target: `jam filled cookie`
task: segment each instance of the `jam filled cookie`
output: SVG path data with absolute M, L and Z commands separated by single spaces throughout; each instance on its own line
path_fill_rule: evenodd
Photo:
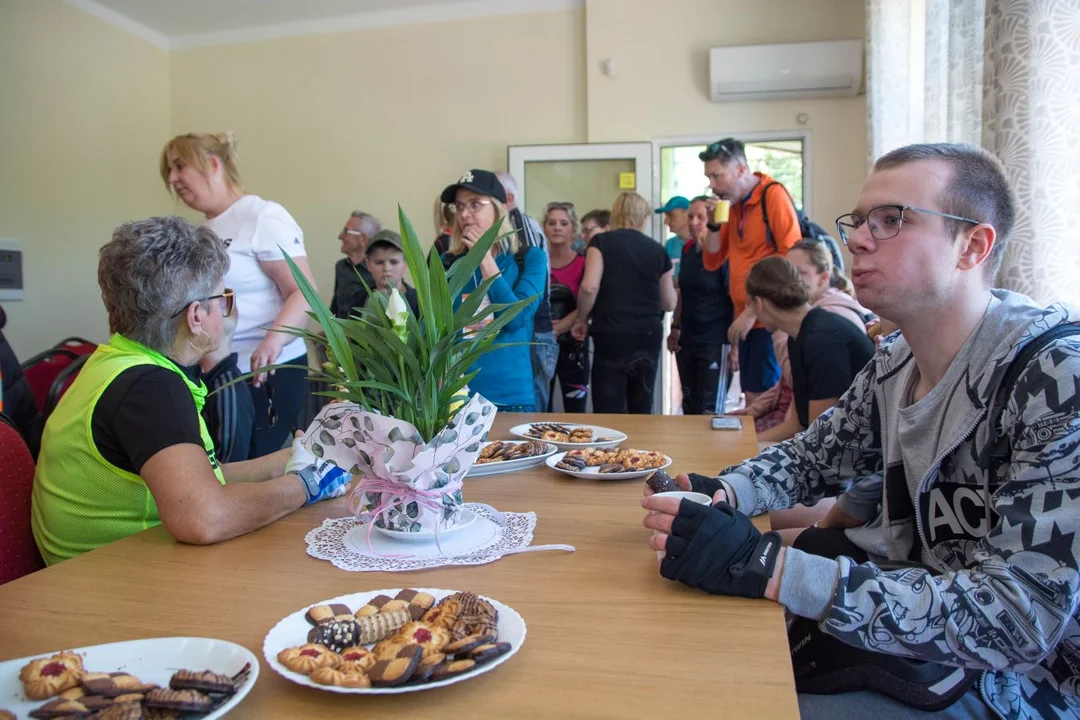
M 372 684 L 371 680 L 366 672 L 358 667 L 349 668 L 347 672 L 342 666 L 338 668 L 323 667 L 316 670 L 309 676 L 312 681 L 323 685 L 354 688 L 369 688 Z
M 22 668 L 20 676 L 27 697 L 33 700 L 43 700 L 57 695 L 78 685 L 83 671 L 82 658 L 74 653 L 62 652 L 49 657 L 37 659 Z
M 422 621 L 429 625 L 437 625 L 449 629 L 456 623 L 458 616 L 461 612 L 461 602 L 455 596 L 451 596 L 441 601 L 422 616 Z
M 371 651 L 363 647 L 356 646 L 344 649 L 340 654 L 341 662 L 338 667 L 345 673 L 353 666 L 360 668 L 366 672 L 377 661 L 377 656 Z
M 340 657 L 323 645 L 310 643 L 299 647 L 285 649 L 278 654 L 277 658 L 279 662 L 289 670 L 307 675 L 321 667 L 336 667 L 340 662 Z
M 450 634 L 445 628 L 435 625 L 430 625 L 420 622 L 413 622 L 401 629 L 394 637 L 403 644 L 417 644 L 423 648 L 423 655 L 426 657 L 432 654 L 441 652 L 450 642 Z

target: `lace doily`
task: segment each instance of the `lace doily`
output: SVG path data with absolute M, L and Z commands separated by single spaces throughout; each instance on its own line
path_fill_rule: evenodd
M 351 517 L 324 520 L 321 526 L 310 530 L 305 537 L 308 554 L 315 558 L 329 561 L 338 568 L 349 571 L 377 571 L 390 572 L 428 569 L 448 565 L 479 565 L 489 563 L 509 554 L 547 550 L 575 551 L 571 545 L 553 545 L 531 546 L 537 518 L 535 513 L 503 513 L 488 505 L 476 503 L 466 503 L 466 508 L 476 513 L 478 519 L 468 528 L 435 542 L 419 543 L 392 540 L 376 532 L 368 532 L 368 526 Z

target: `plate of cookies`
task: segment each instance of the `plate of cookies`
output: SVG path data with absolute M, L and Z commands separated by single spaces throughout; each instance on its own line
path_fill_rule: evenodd
M 460 682 L 494 669 L 515 654 L 524 642 L 527 628 L 521 616 L 506 604 L 466 591 L 425 588 L 407 588 L 354 593 L 326 600 L 289 615 L 272 628 L 264 640 L 263 655 L 271 668 L 292 682 L 327 691 L 348 694 L 396 694 L 436 688 Z
M 653 451 L 617 448 L 590 448 L 576 449 L 550 456 L 545 462 L 550 468 L 577 478 L 618 480 L 644 477 L 671 465 L 672 459 L 664 454 Z
M 570 450 L 590 447 L 597 448 L 615 447 L 626 441 L 627 437 L 624 433 L 611 429 L 593 425 L 572 423 L 527 423 L 510 428 L 510 434 L 520 438 L 541 440 L 555 445 L 558 450 Z
M 259 671 L 258 659 L 246 648 L 224 640 L 190 637 L 166 637 L 97 645 L 7 661 L 0 663 L 0 718 L 79 718 L 87 720 L 126 720 L 130 718 L 197 718 L 208 720 L 223 717 L 239 704 L 255 684 Z
M 472 478 L 509 473 L 542 465 L 547 458 L 559 451 L 558 447 L 552 443 L 536 440 L 512 440 L 487 442 L 482 448 L 476 462 L 465 477 Z

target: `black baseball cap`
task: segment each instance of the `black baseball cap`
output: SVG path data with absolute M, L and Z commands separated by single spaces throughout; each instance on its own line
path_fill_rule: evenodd
M 457 189 L 466 189 L 481 195 L 491 197 L 505 204 L 507 200 L 505 190 L 494 173 L 486 170 L 472 169 L 463 174 L 457 183 L 447 186 L 442 193 L 440 198 L 443 203 L 451 203 L 455 201 Z
M 395 231 L 388 229 L 382 229 L 375 234 L 368 243 L 365 254 L 369 254 L 376 246 L 391 246 L 396 249 L 403 252 L 403 245 L 400 235 Z

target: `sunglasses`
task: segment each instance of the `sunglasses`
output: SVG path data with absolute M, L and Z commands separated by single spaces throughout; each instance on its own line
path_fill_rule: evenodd
M 213 295 L 203 300 L 194 300 L 190 301 L 182 308 L 170 316 L 170 319 L 174 319 L 185 313 L 192 303 L 197 302 L 208 302 L 219 298 L 222 302 L 221 306 L 223 318 L 231 316 L 235 308 L 235 293 L 233 289 L 225 288 L 222 294 Z
M 267 418 L 269 427 L 273 428 L 277 424 L 278 417 L 276 409 L 274 405 L 273 396 L 274 395 L 273 386 L 270 375 L 268 374 L 264 383 L 265 392 L 267 400 Z

